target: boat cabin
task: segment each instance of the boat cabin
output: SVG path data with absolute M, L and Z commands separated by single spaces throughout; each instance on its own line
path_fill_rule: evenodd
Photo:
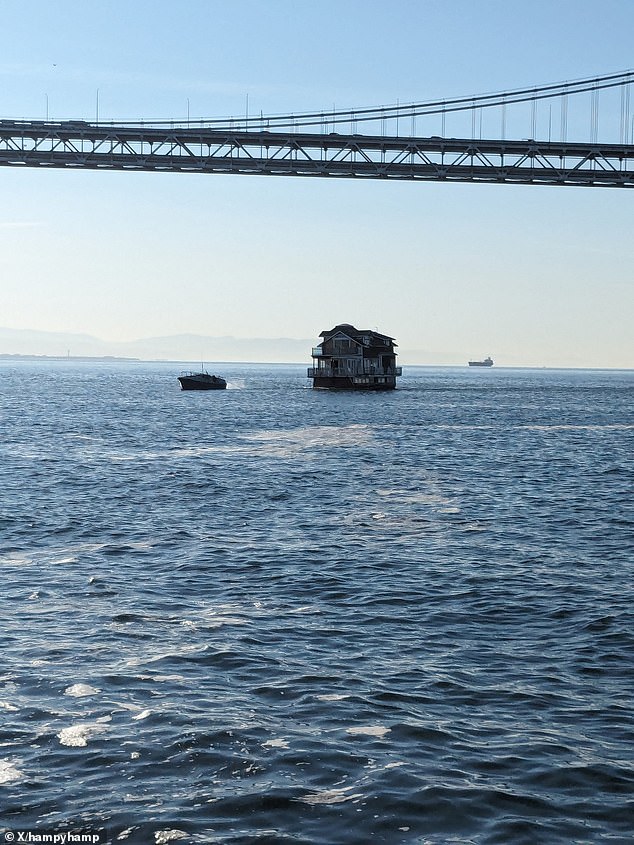
M 313 388 L 384 390 L 396 388 L 396 377 L 401 375 L 402 369 L 396 366 L 395 342 L 393 338 L 370 330 L 360 330 L 349 324 L 339 324 L 332 329 L 321 333 L 322 343 L 312 350 L 313 366 L 308 369 L 308 377 L 313 379 Z

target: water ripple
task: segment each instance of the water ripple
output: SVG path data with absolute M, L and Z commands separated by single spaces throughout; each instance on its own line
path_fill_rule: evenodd
M 0 621 L 0 796 L 5 824 L 44 830 L 73 823 L 107 828 L 114 842 L 289 843 L 296 845 L 411 845 L 630 842 L 634 772 L 633 455 L 633 374 L 496 371 L 475 382 L 467 370 L 415 370 L 393 396 L 342 395 L 298 389 L 303 369 L 226 366 L 231 386 L 221 403 L 181 395 L 167 364 L 4 363 L 0 383 L 4 425 L 0 456 L 0 576 L 3 580 Z

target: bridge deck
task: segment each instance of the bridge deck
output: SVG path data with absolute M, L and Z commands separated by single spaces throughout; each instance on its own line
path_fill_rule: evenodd
M 352 134 L 211 129 L 203 127 L 169 127 L 93 124 L 82 121 L 49 122 L 4 120 L 0 122 L 0 165 L 13 166 L 179 172 L 393 179 L 619 187 L 634 187 L 634 145 L 526 140 L 467 139 L 432 137 L 389 137 Z

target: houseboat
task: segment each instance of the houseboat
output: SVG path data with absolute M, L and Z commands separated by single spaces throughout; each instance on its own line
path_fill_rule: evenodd
M 308 378 L 313 379 L 313 388 L 376 390 L 393 390 L 396 386 L 396 378 L 402 374 L 402 368 L 396 366 L 395 342 L 393 338 L 370 330 L 360 330 L 349 324 L 339 324 L 332 329 L 321 333 L 322 342 L 312 350 L 313 367 L 308 368 Z

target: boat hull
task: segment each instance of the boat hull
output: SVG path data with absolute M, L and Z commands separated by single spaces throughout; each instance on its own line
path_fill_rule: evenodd
M 192 376 L 182 376 L 178 377 L 182 390 L 196 390 L 200 391 L 219 390 L 226 389 L 227 385 L 226 381 L 218 377 L 203 377 L 194 375 Z
M 394 377 L 386 377 L 381 381 L 366 377 L 365 378 L 345 377 L 321 377 L 315 376 L 313 379 L 313 387 L 319 389 L 378 391 L 394 390 L 396 386 L 396 381 Z

